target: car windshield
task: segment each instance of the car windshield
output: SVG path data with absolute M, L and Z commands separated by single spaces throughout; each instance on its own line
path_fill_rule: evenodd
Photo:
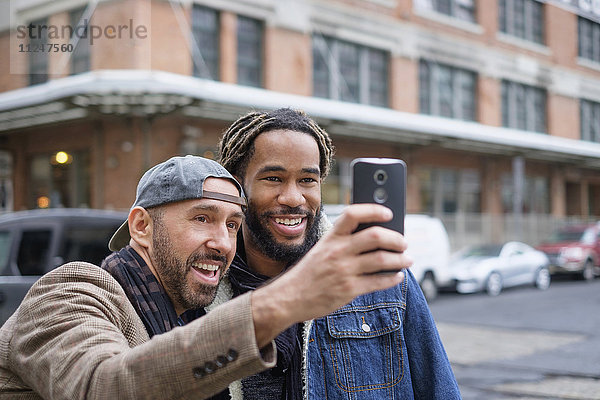
M 463 258 L 472 257 L 498 257 L 502 249 L 502 245 L 481 245 L 479 246 L 475 246 L 467 248 L 462 255 Z
M 548 239 L 547 242 L 551 243 L 568 242 L 573 242 L 581 240 L 584 233 L 584 229 L 563 229 L 554 232 Z

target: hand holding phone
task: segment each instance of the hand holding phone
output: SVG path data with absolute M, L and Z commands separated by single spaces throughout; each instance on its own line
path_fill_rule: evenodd
M 351 165 L 352 173 L 352 203 L 374 203 L 381 204 L 391 209 L 394 217 L 389 222 L 364 224 L 359 225 L 357 231 L 376 225 L 391 229 L 404 235 L 404 222 L 406 206 L 406 165 L 403 160 L 386 158 L 359 158 L 352 161 Z M 393 273 L 398 271 L 385 270 L 377 273 Z
M 351 162 L 352 176 L 352 203 L 374 203 L 381 204 L 391 209 L 394 215 L 392 220 L 385 223 L 377 224 L 404 234 L 404 221 L 406 206 L 406 165 L 403 160 L 386 158 L 357 158 Z M 375 224 L 368 224 L 359 226 L 358 230 L 364 229 Z

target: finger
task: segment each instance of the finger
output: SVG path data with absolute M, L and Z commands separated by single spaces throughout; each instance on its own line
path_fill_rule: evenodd
M 383 290 L 393 287 L 403 282 L 405 277 L 404 271 L 403 271 L 392 274 L 379 275 L 375 274 L 367 275 L 363 275 L 359 280 L 357 284 L 356 289 L 362 294 Z
M 379 249 L 383 249 L 398 252 L 404 252 L 407 248 L 407 242 L 403 235 L 395 231 L 378 226 L 373 226 L 352 234 L 348 243 L 353 253 L 358 254 Z
M 347 235 L 355 231 L 359 224 L 363 223 L 378 222 L 386 222 L 392 219 L 393 215 L 392 211 L 388 208 L 384 206 L 376 204 L 354 204 L 345 208 L 343 213 L 337 220 L 332 230 L 334 234 Z
M 355 273 L 360 274 L 371 274 L 379 272 L 391 271 L 395 271 L 408 268 L 412 265 L 413 261 L 410 257 L 403 253 L 399 253 L 381 250 L 371 252 L 362 254 L 356 257 L 356 262 L 355 264 L 356 268 Z

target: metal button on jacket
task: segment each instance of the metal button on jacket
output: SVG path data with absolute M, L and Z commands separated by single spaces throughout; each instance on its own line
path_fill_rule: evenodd
M 371 329 L 369 325 L 365 323 L 363 323 L 361 327 L 364 332 L 370 332 Z
M 229 362 L 235 361 L 238 357 L 238 353 L 237 351 L 233 349 L 229 349 L 227 353 L 226 357 Z
M 226 356 L 222 355 L 219 355 L 215 360 L 215 365 L 219 368 L 220 368 L 226 365 L 229 361 Z
M 215 372 L 217 368 L 217 367 L 214 362 L 209 361 L 204 364 L 204 370 L 206 374 L 211 374 Z
M 203 368 L 197 367 L 199 368 L 194 368 L 193 371 L 194 377 L 198 379 L 201 378 L 203 378 L 206 374 Z

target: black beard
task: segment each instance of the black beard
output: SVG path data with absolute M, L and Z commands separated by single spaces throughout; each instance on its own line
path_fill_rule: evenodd
M 164 288 L 172 298 L 186 310 L 203 308 L 213 302 L 216 295 L 217 287 L 204 284 L 193 285 L 193 287 L 187 284 L 187 279 L 188 273 L 194 263 L 201 260 L 212 260 L 221 262 L 221 280 L 227 260 L 225 256 L 218 254 L 211 254 L 196 252 L 192 253 L 184 263 L 179 260 L 171 250 L 173 247 L 170 238 L 166 229 L 163 224 L 155 224 L 153 239 L 155 266 L 159 275 Z
M 277 261 L 286 261 L 286 267 L 294 264 L 312 248 L 319 238 L 318 222 L 321 216 L 321 206 L 314 215 L 298 207 L 293 208 L 285 206 L 275 212 L 268 212 L 264 213 L 260 216 L 254 212 L 255 208 L 250 200 L 245 214 L 245 221 L 253 243 L 261 252 L 271 259 Z M 286 214 L 303 215 L 307 220 L 307 228 L 303 243 L 296 245 L 291 245 L 279 243 L 268 229 L 269 219 L 270 215 L 281 215 Z

